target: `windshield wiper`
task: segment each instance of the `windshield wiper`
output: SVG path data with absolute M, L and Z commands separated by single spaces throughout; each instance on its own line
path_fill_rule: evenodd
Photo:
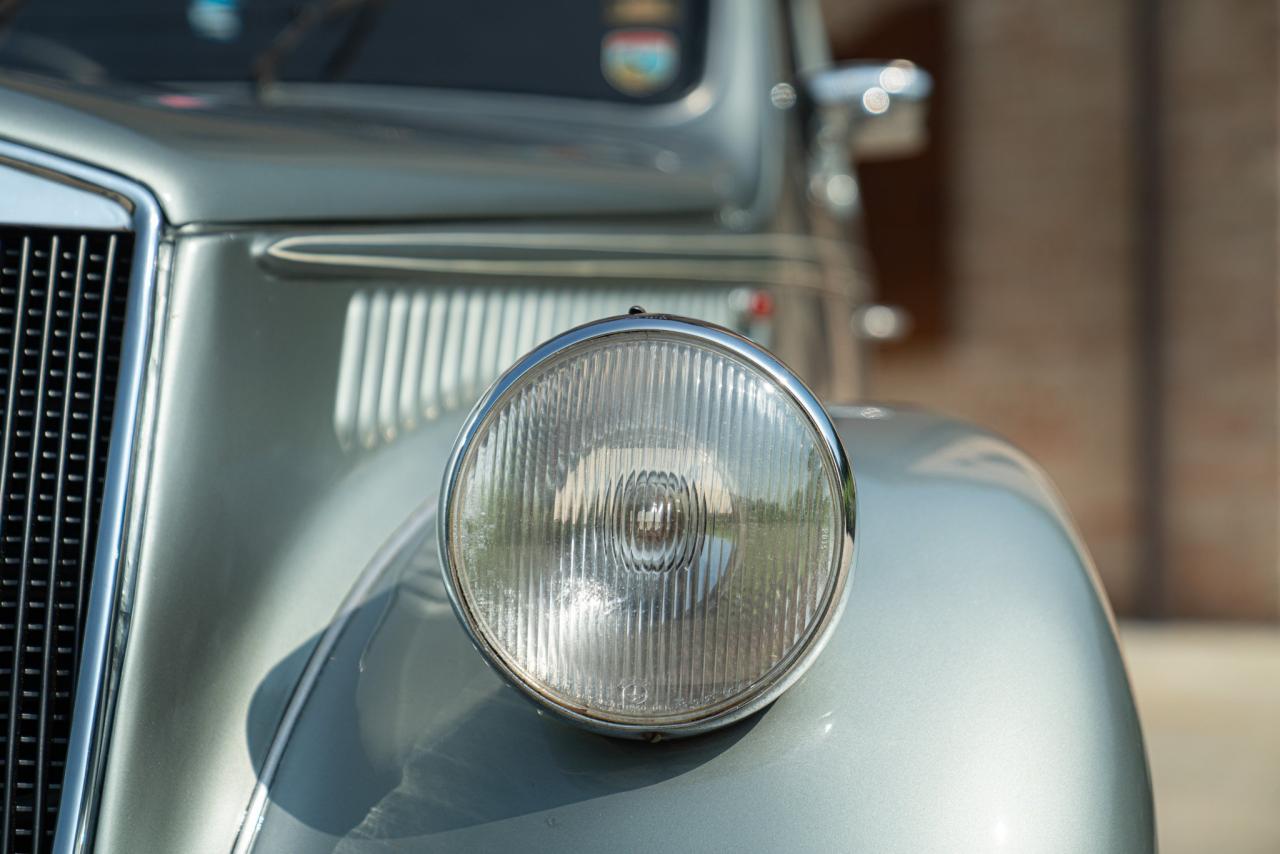
M 298 11 L 254 60 L 250 68 L 255 92 L 259 96 L 276 80 L 279 67 L 301 44 L 314 28 L 346 12 L 357 10 L 339 44 L 325 64 L 323 75 L 325 79 L 337 79 L 347 72 L 363 44 L 373 30 L 378 17 L 388 0 L 313 0 Z
M 26 0 L 0 0 L 0 38 L 5 34 L 21 9 L 25 4 Z

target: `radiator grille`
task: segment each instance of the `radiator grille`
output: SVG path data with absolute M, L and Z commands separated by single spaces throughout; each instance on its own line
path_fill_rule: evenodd
M 104 483 L 110 427 L 122 341 L 132 234 L 70 231 L 0 226 L 0 415 L 3 437 L 0 479 L 0 743 L 0 794 L 4 800 L 0 851 L 17 853 L 50 851 L 59 806 L 91 571 Z

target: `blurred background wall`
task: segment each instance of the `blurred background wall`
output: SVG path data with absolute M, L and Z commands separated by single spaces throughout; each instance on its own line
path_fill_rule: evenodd
M 837 58 L 906 57 L 933 72 L 938 84 L 931 151 L 911 161 L 868 165 L 861 170 L 869 235 L 884 302 L 905 305 L 917 319 L 915 334 L 878 352 L 871 373 L 872 397 L 916 401 L 989 425 L 1013 439 L 1046 466 L 1075 514 L 1117 610 L 1124 615 L 1280 619 L 1280 487 L 1279 210 L 1280 5 L 1272 0 L 954 0 L 826 0 Z

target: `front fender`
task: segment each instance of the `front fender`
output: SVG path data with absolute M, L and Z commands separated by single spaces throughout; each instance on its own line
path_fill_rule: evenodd
M 623 742 L 583 732 L 531 707 L 486 666 L 451 612 L 439 578 L 431 523 L 408 535 L 386 562 L 384 578 L 320 648 L 325 665 L 295 693 L 296 724 L 279 728 L 274 742 L 248 745 L 263 772 L 265 798 L 249 817 L 259 851 L 403 852 L 481 850 L 654 850 L 1148 852 L 1156 850 L 1151 790 L 1142 737 L 1108 607 L 1077 535 L 1043 473 L 1008 442 L 964 424 L 918 412 L 859 406 L 834 412 L 859 488 L 857 543 L 849 604 L 826 649 L 808 673 L 773 706 L 739 724 L 706 736 L 659 744 Z M 285 661 L 277 670 L 296 674 L 298 663 Z

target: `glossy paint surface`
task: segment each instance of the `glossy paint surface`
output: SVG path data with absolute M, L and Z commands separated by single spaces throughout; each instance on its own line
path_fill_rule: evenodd
M 260 746 L 271 742 L 317 634 L 324 630 L 366 564 L 413 510 L 437 495 L 444 465 L 468 407 L 448 408 L 374 447 L 342 443 L 332 418 L 352 297 L 373 287 L 394 286 L 410 298 L 445 287 L 484 297 L 489 280 L 423 272 L 371 280 L 367 271 L 332 269 L 319 275 L 298 270 L 279 276 L 264 262 L 260 247 L 298 235 L 296 230 L 206 230 L 178 235 L 166 249 L 157 298 L 160 349 L 153 352 L 148 420 L 154 436 L 147 479 L 149 501 L 133 532 L 128 556 L 137 578 L 128 598 L 128 635 L 99 814 L 96 851 L 228 852 L 236 838 L 266 761 Z M 562 285 L 590 295 L 628 292 L 628 279 Z M 514 275 L 500 279 L 503 287 L 535 286 L 539 280 Z M 699 283 L 676 278 L 667 287 L 697 288 Z M 581 233 L 583 223 L 565 223 L 564 229 Z
M 104 194 L 90 191 L 66 180 L 55 180 L 56 173 L 48 172 L 33 174 L 22 159 L 26 152 L 3 145 L 0 149 L 0 198 L 5 203 L 0 210 L 0 223 L 54 227 L 92 227 L 106 229 L 129 229 L 133 221 L 126 206 Z
M 128 603 L 128 633 L 100 806 L 96 851 L 229 851 L 256 779 L 244 740 L 249 700 L 281 655 L 329 621 L 360 568 L 414 506 L 435 489 L 441 475 L 432 448 L 447 449 L 459 424 L 443 418 L 376 456 L 346 453 L 333 435 L 330 415 L 343 319 L 350 290 L 339 281 L 324 289 L 307 283 L 264 284 L 252 257 L 247 236 L 187 239 L 174 251 L 172 277 L 162 280 L 165 326 L 154 395 L 154 423 L 146 511 L 130 554 L 138 573 Z M 289 672 L 275 684 L 277 715 L 298 676 Z
M 362 603 L 327 635 L 346 596 L 400 526 L 433 497 L 464 410 L 456 410 L 374 449 L 344 446 L 334 433 L 334 406 L 348 306 L 364 290 L 530 286 L 530 260 L 634 262 L 642 241 L 608 252 L 537 242 L 558 229 L 610 239 L 678 233 L 695 242 L 723 228 L 808 234 L 811 228 L 785 171 L 799 166 L 799 123 L 766 106 L 781 66 L 778 24 L 765 2 L 714 1 L 708 82 L 683 101 L 651 110 L 428 92 L 410 104 L 398 93 L 362 90 L 359 111 L 345 93 L 283 88 L 259 105 L 230 90 L 166 103 L 156 90 L 80 87 L 0 74 L 0 136 L 134 177 L 154 192 L 168 221 L 158 260 L 157 311 L 146 371 L 148 456 L 138 469 L 149 501 L 132 509 L 124 556 L 137 580 L 121 597 L 122 667 L 94 849 L 111 852 L 219 852 L 257 842 L 257 851 L 601 850 L 749 850 L 1152 851 L 1150 793 L 1138 727 L 1109 619 L 1073 533 L 1036 469 L 1001 442 L 971 428 L 923 415 L 871 410 L 844 413 L 841 431 L 859 478 L 861 531 L 850 604 L 829 645 L 805 678 L 769 709 L 721 732 L 675 744 L 627 744 L 588 734 L 537 712 L 485 666 L 447 606 L 427 522 Z M 844 309 L 779 318 L 779 354 L 811 383 L 820 372 L 854 371 Z M 542 246 L 446 248 L 462 217 L 494 218 Z M 395 220 L 380 252 L 409 262 L 329 264 L 333 248 L 353 254 L 346 235 Z M 713 263 L 722 277 L 736 255 L 758 261 L 776 250 L 694 252 L 666 240 L 660 261 Z M 447 257 L 480 258 L 485 269 L 461 275 L 412 239 L 430 232 Z M 632 288 L 644 280 L 594 277 L 581 286 Z M 805 277 L 790 262 L 778 267 L 786 285 Z M 665 275 L 666 286 L 696 288 L 703 282 Z M 308 670 L 319 637 L 335 640 Z M 263 258 L 270 246 L 292 248 L 294 257 Z
M 58 852 L 80 850 L 92 828 L 93 808 L 103 765 L 103 743 L 110 726 L 122 625 L 127 623 L 127 590 L 131 573 L 128 542 L 131 519 L 143 505 L 148 433 L 142 413 L 153 322 L 155 280 L 162 222 L 155 201 L 139 186 L 107 173 L 0 140 L 0 222 L 35 223 L 55 227 L 131 230 L 134 236 L 127 310 L 112 420 L 116 434 L 112 439 L 101 496 L 102 508 L 77 679 L 75 708 L 65 756 L 55 848 Z
M 764 712 L 710 735 L 658 745 L 623 742 L 583 732 L 537 710 L 487 668 L 452 615 L 435 561 L 430 525 L 347 626 L 307 701 L 272 785 L 256 851 L 349 852 L 488 850 L 757 850 L 1154 852 L 1149 780 L 1142 738 L 1111 621 L 1086 555 L 1043 473 L 1006 442 L 968 426 L 921 413 L 867 407 L 839 411 L 836 420 L 859 482 L 859 537 L 849 604 L 828 645 L 805 677 Z M 263 750 L 248 730 L 251 752 Z
M 758 0 L 713 3 L 705 82 L 680 100 L 667 104 L 635 106 L 559 98 L 390 87 L 289 84 L 272 88 L 260 102 L 242 84 L 204 85 L 184 89 L 78 85 L 0 70 L 0 136 L 126 174 L 152 189 L 171 225 L 195 223 L 415 220 L 455 217 L 652 213 L 714 215 L 723 207 L 750 207 L 764 194 L 759 106 L 773 83 L 769 16 Z

